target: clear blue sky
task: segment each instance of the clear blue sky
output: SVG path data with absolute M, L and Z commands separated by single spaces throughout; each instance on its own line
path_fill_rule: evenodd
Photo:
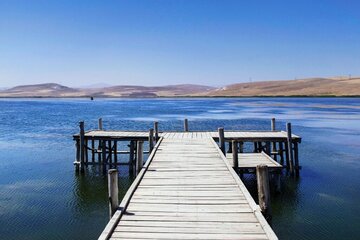
M 360 75 L 360 1 L 324 1 L 320 0 L 284 1 L 171 0 L 121 1 L 31 0 L 0 0 L 0 87 L 34 83 L 55 82 L 71 86 L 79 86 L 97 83 L 155 85 L 190 83 L 213 85 L 217 86 L 237 82 L 279 79 L 289 79 L 315 76 Z

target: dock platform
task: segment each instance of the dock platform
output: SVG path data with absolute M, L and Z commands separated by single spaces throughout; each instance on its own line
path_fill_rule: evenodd
M 259 207 L 254 201 L 247 190 L 214 141 L 210 136 L 202 137 L 184 138 L 164 137 L 160 140 L 137 178 L 120 205 L 119 209 L 112 218 L 99 239 L 278 239 L 263 216 Z
M 110 221 L 100 236 L 99 240 L 112 239 L 278 239 L 266 220 L 270 211 L 269 172 L 276 174 L 276 187 L 280 189 L 281 172 L 283 167 L 293 175 L 298 176 L 300 167 L 299 163 L 298 148 L 302 138 L 291 133 L 291 124 L 287 123 L 287 131 L 275 131 L 275 119 L 272 119 L 271 131 L 225 131 L 223 127 L 216 131 L 189 131 L 186 119 L 183 131 L 159 131 L 157 122 L 153 123 L 155 128 L 148 131 L 131 131 L 103 130 L 100 118 L 99 129 L 85 131 L 84 122 L 80 122 L 80 133 L 74 135 L 76 150 L 75 166 L 77 172 L 85 172 L 87 165 L 99 165 L 105 174 L 109 168 L 109 197 Z M 119 205 L 118 201 L 117 170 L 118 165 L 129 165 L 129 175 L 137 176 Z M 254 201 L 241 179 L 244 173 L 256 173 L 259 195 L 259 205 Z M 118 154 L 128 155 L 128 162 L 119 161 Z M 143 161 L 143 154 L 149 154 L 147 160 Z M 144 142 L 148 148 L 144 150 Z

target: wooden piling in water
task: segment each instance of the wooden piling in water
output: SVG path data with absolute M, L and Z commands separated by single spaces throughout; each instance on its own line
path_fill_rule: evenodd
M 111 140 L 108 140 L 108 159 L 109 167 L 112 163 L 112 147 Z
M 91 143 L 91 160 L 93 164 L 95 161 L 95 142 L 92 138 Z
M 258 143 L 256 142 L 252 143 L 254 144 L 254 148 L 253 152 L 255 153 L 258 152 Z
M 106 141 L 104 140 L 103 139 L 101 143 L 102 151 L 102 162 L 104 169 L 106 166 L 107 159 L 106 152 Z
M 300 167 L 299 163 L 298 148 L 298 143 L 296 142 L 293 143 L 294 147 L 294 155 L 295 169 L 295 173 L 298 178 L 299 175 Z
M 143 166 L 143 141 L 137 141 L 137 149 L 136 166 L 136 174 L 138 174 L 141 170 Z
M 74 162 L 76 172 L 79 172 L 80 166 L 79 167 L 80 163 L 80 140 L 77 139 L 75 143 L 76 151 L 76 155 L 75 164 Z
M 113 145 L 114 155 L 114 159 L 115 167 L 118 161 L 118 155 L 117 157 L 118 153 L 118 149 L 117 151 L 118 146 L 117 141 L 114 141 L 114 147 Z
M 276 122 L 275 118 L 272 118 L 271 121 L 271 131 L 275 131 L 276 127 L 276 123 L 275 120 Z
M 88 158 L 89 160 L 88 152 L 89 148 L 88 150 L 88 141 L 89 140 L 85 139 L 85 147 L 84 145 L 85 149 L 85 162 L 87 166 L 88 162 Z
M 284 153 L 283 142 L 279 142 L 279 149 L 280 163 L 282 165 L 284 165 Z
M 102 118 L 99 118 L 98 121 L 98 128 L 99 130 L 103 130 L 103 123 Z
M 108 172 L 108 186 L 109 206 L 109 215 L 110 219 L 111 219 L 113 215 L 117 210 L 119 205 L 118 192 L 118 170 L 116 169 L 110 169 Z
M 293 156 L 292 141 L 292 136 L 291 123 L 287 123 L 287 147 L 289 159 L 289 167 L 291 175 L 295 174 L 294 173 L 294 160 Z
M 256 167 L 257 183 L 258 193 L 259 205 L 264 216 L 267 220 L 271 219 L 270 195 L 269 178 L 268 169 L 267 165 L 263 164 L 261 164 Z
M 271 146 L 270 142 L 267 141 L 265 144 L 266 145 L 265 150 L 265 151 L 271 158 L 271 150 L 270 146 Z
M 239 142 L 239 152 L 242 153 L 244 152 L 244 143 L 243 142 Z
M 129 146 L 129 173 L 130 175 L 134 174 L 134 157 L 135 145 L 135 141 L 133 140 L 131 140 Z
M 84 172 L 85 168 L 84 164 L 85 158 L 85 134 L 84 125 L 84 121 L 82 121 L 79 123 L 80 131 L 80 171 L 83 172 Z
M 187 132 L 189 131 L 188 123 L 188 119 L 184 119 L 184 131 Z
M 237 141 L 234 140 L 230 143 L 232 143 L 232 151 L 233 163 L 233 167 L 236 173 L 239 173 L 239 169 L 238 154 L 238 145 Z
M 226 155 L 225 146 L 225 139 L 224 132 L 224 128 L 218 128 L 219 142 L 219 144 L 220 148 L 224 155 Z
M 275 161 L 277 161 L 277 155 L 278 155 L 276 146 L 276 142 L 272 142 L 272 150 L 271 150 L 274 154 L 272 155 Z M 271 121 L 271 131 L 276 131 L 276 122 L 275 118 L 272 118 Z
M 231 141 L 229 142 L 228 143 L 228 149 L 227 153 L 232 153 L 233 146 L 232 148 L 233 142 Z
M 102 141 L 100 140 L 98 140 L 98 161 L 100 164 L 103 160 L 104 162 L 104 159 L 102 159 L 102 152 L 101 152 L 103 149 L 102 145 Z M 103 130 L 103 125 L 102 118 L 99 118 L 98 121 L 98 130 Z
M 150 129 L 149 132 L 148 140 L 149 144 L 149 152 L 150 154 L 153 149 L 154 145 L 154 139 L 153 141 L 154 137 L 154 129 Z
M 154 122 L 154 126 L 155 136 L 155 141 L 157 144 L 158 138 L 159 140 L 159 135 L 158 122 L 156 122 L 158 121 Z

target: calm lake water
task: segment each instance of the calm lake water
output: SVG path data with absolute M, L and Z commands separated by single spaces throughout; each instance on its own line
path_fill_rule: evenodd
M 85 120 L 86 128 L 95 128 L 99 117 L 104 118 L 104 129 L 117 129 L 148 130 L 152 125 L 154 120 L 159 120 L 160 130 L 182 130 L 182 119 L 189 118 L 191 130 L 214 130 L 223 125 L 225 129 L 254 130 L 270 129 L 270 118 L 277 117 L 277 129 L 284 129 L 287 121 L 293 122 L 293 133 L 303 136 L 303 140 L 300 146 L 300 164 L 303 166 L 300 179 L 295 181 L 283 176 L 285 181 L 282 194 L 272 195 L 273 218 L 272 227 L 280 239 L 302 240 L 307 239 L 360 239 L 360 98 L 323 98 L 244 98 L 236 99 L 108 99 L 91 101 L 82 99 L 42 99 L 38 100 L 22 99 L 0 99 L 0 239 L 96 239 L 104 228 L 108 220 L 107 189 L 106 178 L 96 169 L 89 168 L 89 172 L 84 176 L 76 176 L 73 165 L 75 150 L 71 135 L 77 132 L 79 120 Z M 131 183 L 126 168 L 120 168 L 121 197 Z M 253 193 L 254 179 L 248 176 L 246 183 Z

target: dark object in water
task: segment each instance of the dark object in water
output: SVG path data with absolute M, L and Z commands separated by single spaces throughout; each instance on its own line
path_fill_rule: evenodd
M 95 98 L 91 96 L 90 98 L 92 102 L 94 99 Z

